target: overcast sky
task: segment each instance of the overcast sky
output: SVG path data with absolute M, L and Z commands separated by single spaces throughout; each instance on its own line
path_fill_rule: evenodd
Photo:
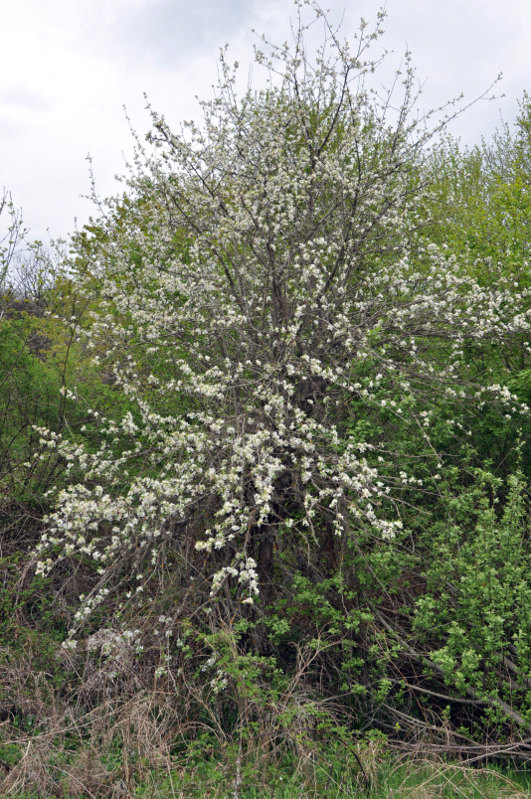
M 289 37 L 289 20 L 295 11 L 290 0 L 0 0 L 0 188 L 9 189 L 34 237 L 65 236 L 74 229 L 74 218 L 81 226 L 93 211 L 90 202 L 81 196 L 90 192 L 87 155 L 92 156 L 97 189 L 101 195 L 113 194 L 120 189 L 113 176 L 124 171 L 124 158 L 131 154 L 131 137 L 123 109 L 125 105 L 134 128 L 142 135 L 150 128 L 143 93 L 176 128 L 181 119 L 198 117 L 196 97 L 209 98 L 215 78 L 218 49 L 228 41 L 234 59 L 239 59 L 245 74 L 252 58 L 253 28 L 278 42 Z M 397 64 L 406 47 L 411 50 L 419 79 L 424 83 L 423 107 L 436 106 L 463 91 L 469 101 L 483 93 L 501 70 L 505 78 L 496 90 L 506 96 L 489 103 L 482 100 L 458 119 L 450 130 L 469 146 L 490 135 L 502 117 L 511 123 L 517 112 L 517 102 L 531 82 L 531 0 L 388 0 L 384 36 L 374 50 L 391 49 L 390 64 Z M 362 16 L 372 23 L 381 4 L 378 0 L 329 0 L 323 3 L 335 22 L 344 14 L 343 34 L 356 29 Z

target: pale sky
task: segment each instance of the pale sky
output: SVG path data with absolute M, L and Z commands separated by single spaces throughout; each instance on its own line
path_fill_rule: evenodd
M 231 58 L 239 60 L 245 77 L 252 59 L 253 28 L 280 43 L 289 37 L 289 21 L 295 12 L 290 0 L 0 0 L 0 186 L 10 191 L 34 237 L 65 236 L 74 229 L 74 218 L 80 227 L 95 210 L 82 196 L 90 191 L 87 156 L 92 156 L 97 190 L 103 196 L 121 191 L 113 176 L 124 172 L 124 158 L 131 155 L 132 141 L 123 106 L 141 137 L 150 127 L 144 97 L 177 128 L 180 120 L 199 117 L 195 95 L 207 100 L 216 81 L 216 60 L 220 47 L 229 42 Z M 506 97 L 477 103 L 454 123 L 450 130 L 469 146 L 490 135 L 501 120 L 513 122 L 523 90 L 531 88 L 531 0 L 388 0 L 384 36 L 374 47 L 375 56 L 384 48 L 392 51 L 382 75 L 390 75 L 408 46 L 420 81 L 424 84 L 422 108 L 436 107 L 463 91 L 468 101 L 482 94 L 501 71 L 505 77 L 495 90 Z M 356 31 L 361 16 L 372 23 L 381 4 L 378 0 L 329 0 L 323 3 L 335 23 L 344 15 L 343 35 Z

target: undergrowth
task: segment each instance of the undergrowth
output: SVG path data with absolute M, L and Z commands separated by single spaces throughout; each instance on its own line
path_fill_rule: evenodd
M 217 747 L 204 735 L 181 756 L 162 758 L 158 765 L 127 754 L 118 746 L 103 757 L 87 750 L 74 753 L 60 752 L 50 747 L 45 751 L 35 740 L 23 750 L 10 750 L 2 764 L 5 771 L 9 760 L 17 763 L 4 781 L 3 797 L 18 799 L 93 799 L 101 797 L 155 799 L 264 799 L 316 799 L 320 797 L 370 799 L 525 799 L 531 796 L 531 774 L 524 771 L 493 766 L 479 767 L 432 758 L 398 756 L 389 752 L 380 741 L 367 741 L 356 745 L 355 750 L 341 752 L 334 746 L 317 751 L 314 747 L 298 754 L 288 753 L 273 759 L 259 750 L 243 753 L 237 746 Z M 35 783 L 32 793 L 21 788 L 31 774 Z

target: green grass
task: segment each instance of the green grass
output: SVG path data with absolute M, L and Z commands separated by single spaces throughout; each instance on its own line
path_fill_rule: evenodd
M 271 770 L 269 774 L 260 776 L 242 770 L 240 783 L 236 791 L 236 775 L 234 769 L 212 763 L 199 765 L 195 769 L 171 770 L 162 781 L 159 775 L 152 774 L 149 779 L 137 787 L 133 795 L 142 799 L 199 799 L 203 797 L 214 799 L 303 799 L 345 799 L 349 797 L 364 799 L 484 799 L 528 799 L 531 795 L 531 776 L 513 771 L 501 771 L 490 768 L 466 768 L 458 764 L 438 763 L 431 761 L 394 762 L 386 759 L 378 765 L 368 787 L 360 774 L 341 772 L 330 766 L 310 763 L 302 764 L 290 771 L 286 768 Z
M 307 746 L 282 752 L 265 752 L 258 748 L 242 753 L 234 743 L 221 749 L 200 738 L 178 756 L 161 758 L 157 766 L 145 759 L 133 756 L 119 746 L 104 757 L 85 748 L 68 752 L 64 749 L 45 752 L 37 747 L 32 754 L 31 747 L 18 753 L 4 748 L 2 763 L 6 765 L 11 761 L 12 769 L 0 786 L 0 797 L 22 799 L 345 799 L 510 799 L 531 799 L 531 772 L 497 767 L 468 767 L 459 763 L 408 757 L 399 758 L 387 751 L 384 743 L 375 741 L 355 744 L 355 748 L 339 748 L 331 744 Z

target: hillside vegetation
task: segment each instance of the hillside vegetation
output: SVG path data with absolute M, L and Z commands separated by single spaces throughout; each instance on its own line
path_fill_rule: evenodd
M 373 93 L 370 46 L 382 31 L 362 27 L 350 48 L 314 5 L 310 23 L 300 10 L 292 46 L 263 43 L 255 59 L 270 77 L 268 88 L 237 95 L 237 72 L 221 54 L 219 84 L 212 100 L 202 103 L 202 120 L 175 133 L 155 110 L 121 195 L 99 204 L 98 215 L 53 256 L 28 241 L 7 195 L 0 209 L 11 230 L 0 245 L 0 794 L 19 797 L 236 796 L 525 796 L 525 782 L 495 771 L 467 770 L 445 762 L 524 769 L 531 754 L 531 582 L 529 506 L 530 321 L 531 103 L 524 94 L 516 122 L 469 151 L 444 132 L 452 114 L 418 116 L 415 75 L 407 57 L 392 95 Z M 324 45 L 313 54 L 305 39 L 316 24 L 324 30 Z M 417 765 L 395 759 L 402 755 L 433 759 Z

